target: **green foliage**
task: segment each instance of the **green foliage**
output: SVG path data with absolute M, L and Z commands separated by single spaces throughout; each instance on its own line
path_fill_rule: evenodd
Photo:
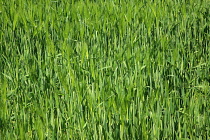
M 210 109 L 210 25 L 210 2 L 206 0 L 158 0 L 154 1 L 144 0 L 139 1 L 135 0 L 126 1 L 114 0 L 90 0 L 84 1 L 62 0 L 35 0 L 1 0 L 0 5 L 0 139 L 123 139 L 209 139 Z

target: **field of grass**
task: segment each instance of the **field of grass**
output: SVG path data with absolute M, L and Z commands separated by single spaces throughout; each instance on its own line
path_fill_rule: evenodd
M 210 139 L 210 0 L 204 0 L 95 0 L 0 0 L 0 140 L 28 139 L 80 139 L 84 140 L 89 139 L 131 140 L 180 139 L 184 140 L 191 139 L 205 140 Z

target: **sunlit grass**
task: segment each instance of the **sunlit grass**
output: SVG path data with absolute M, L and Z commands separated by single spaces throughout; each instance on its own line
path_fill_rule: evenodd
M 0 4 L 0 139 L 162 139 L 209 139 L 210 110 L 209 106 L 210 80 L 210 30 L 210 15 L 209 10 L 210 4 L 209 0 L 191 0 L 187 1 L 181 0 L 158 0 L 154 2 L 133 0 L 120 2 L 116 0 L 80 1 L 53 1 L 47 0 L 43 1 L 3 0 Z

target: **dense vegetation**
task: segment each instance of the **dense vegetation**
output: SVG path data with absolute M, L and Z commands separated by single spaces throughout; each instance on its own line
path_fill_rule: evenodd
M 0 0 L 0 139 L 123 139 L 202 139 L 209 139 L 210 109 L 210 9 L 210 0 L 204 0 L 114 0 L 88 0 L 84 1 L 80 0 Z

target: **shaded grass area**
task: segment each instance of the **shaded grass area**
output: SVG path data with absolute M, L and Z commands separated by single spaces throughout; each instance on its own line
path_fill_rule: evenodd
M 183 139 L 209 139 L 210 110 L 209 106 L 210 78 L 210 33 L 209 29 L 210 21 L 209 9 L 210 5 L 209 0 L 172 1 L 168 0 L 146 1 L 140 1 L 133 0 L 120 2 L 116 0 L 109 1 L 52 1 L 48 0 L 44 1 L 3 0 L 0 4 L 0 105 L 0 139 Z

